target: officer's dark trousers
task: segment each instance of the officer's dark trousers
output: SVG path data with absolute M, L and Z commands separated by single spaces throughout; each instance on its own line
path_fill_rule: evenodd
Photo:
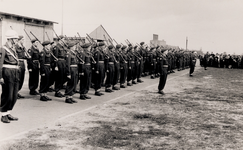
M 19 88 L 19 69 L 2 68 L 2 75 L 4 82 L 4 84 L 2 84 L 1 104 L 1 112 L 6 112 L 12 110 L 15 104 L 17 99 L 17 95 Z
M 84 75 L 81 75 L 80 78 L 80 94 L 86 94 L 88 93 L 91 82 L 91 76 L 92 74 L 91 65 L 84 65 Z
M 206 59 L 204 59 L 204 68 L 207 68 L 208 67 L 208 63 Z
M 122 63 L 120 67 L 120 74 L 121 72 L 120 77 L 120 84 L 124 84 L 126 82 L 128 70 L 127 65 L 127 63 Z
M 44 66 L 44 72 L 45 76 L 41 76 L 40 86 L 39 91 L 39 93 L 47 93 L 49 89 L 50 76 L 51 72 L 50 70 L 50 66 Z
M 56 71 L 57 74 L 55 84 L 55 92 L 59 92 L 62 88 L 64 83 L 65 82 L 67 77 L 66 72 L 66 60 L 58 60 L 57 63 L 58 71 Z
M 24 61 L 20 60 L 19 63 L 20 70 L 19 75 L 19 92 L 21 90 L 24 82 L 25 74 L 25 66 Z
M 156 67 L 155 74 L 157 74 L 161 72 L 161 70 L 160 67 L 161 69 L 160 62 L 161 61 L 157 61 Z
M 195 66 L 196 65 L 192 64 L 190 65 L 190 69 L 189 73 L 192 74 L 194 72 Z
M 109 70 L 109 72 L 107 72 L 107 77 L 105 83 L 105 87 L 107 88 L 111 87 L 112 83 L 113 85 L 114 73 L 115 69 L 114 64 L 108 64 L 108 66 L 107 70 Z
M 78 68 L 77 66 L 75 67 L 70 67 L 70 72 L 71 78 L 69 78 L 71 79 L 67 78 L 67 84 L 66 88 L 65 93 L 64 95 L 69 96 L 75 95 L 73 94 L 75 93 L 78 79 Z
M 94 81 L 94 85 L 95 83 L 94 88 L 96 91 L 100 89 L 101 87 L 102 81 L 104 78 L 105 73 L 104 70 L 104 63 L 99 63 L 97 70 L 98 71 L 99 71 L 98 75 L 95 71 L 94 79 L 95 77 Z
M 33 67 L 31 72 L 29 72 L 29 88 L 31 92 L 35 91 L 38 87 L 39 83 L 39 62 L 33 62 Z
M 127 81 L 128 82 L 130 82 L 132 80 L 133 72 L 135 71 L 134 68 L 134 63 L 131 63 L 130 65 L 131 69 L 128 68 Z
M 167 70 L 168 68 L 167 67 L 163 67 L 160 75 L 159 85 L 158 86 L 158 90 L 163 90 L 165 86 L 167 78 Z
M 117 84 L 119 80 L 120 76 L 120 63 L 118 62 L 119 63 L 115 63 L 115 69 L 114 73 L 113 86 Z

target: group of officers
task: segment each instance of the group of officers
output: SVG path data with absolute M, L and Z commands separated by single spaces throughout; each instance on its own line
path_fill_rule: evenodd
M 205 55 L 201 55 L 199 56 L 200 60 L 200 64 L 203 68 L 204 66 L 206 71 L 207 67 L 227 68 L 232 69 L 243 69 L 243 55 L 234 55 L 228 54 L 225 52 L 220 54 L 218 53 L 214 54 L 212 51 L 211 53 L 207 52 Z
M 24 36 L 19 36 L 17 32 L 12 29 L 6 32 L 7 41 L 0 50 L 0 82 L 2 86 L 1 105 L 2 116 L 1 121 L 7 123 L 13 120 L 19 120 L 11 115 L 11 111 L 18 98 L 25 98 L 19 92 L 23 86 L 25 71 L 25 65 L 24 61 L 27 60 L 27 66 L 29 73 L 29 79 L 28 86 L 30 95 L 40 95 L 40 101 L 49 101 L 52 99 L 47 96 L 47 92 L 55 92 L 55 97 L 66 97 L 64 102 L 71 104 L 78 102 L 72 98 L 75 93 L 79 93 L 82 100 L 92 98 L 87 95 L 91 86 L 95 89 L 95 95 L 100 96 L 104 94 L 99 90 L 105 85 L 105 92 L 109 93 L 122 88 L 143 82 L 140 77 L 150 75 L 152 79 L 160 77 L 158 88 L 158 93 L 164 94 L 163 90 L 166 84 L 167 74 L 174 73 L 174 69 L 182 70 L 190 67 L 189 75 L 192 76 L 196 61 L 196 54 L 191 51 L 180 50 L 159 46 L 153 47 L 149 47 L 143 42 L 134 46 L 130 42 L 128 45 L 118 44 L 115 47 L 112 43 L 98 42 L 83 43 L 80 41 L 72 41 L 68 40 L 63 36 L 59 36 L 57 42 L 45 41 L 41 43 L 38 39 L 31 39 L 32 45 L 28 50 L 24 47 Z M 65 92 L 61 94 L 60 90 L 64 88 L 65 84 Z M 38 49 L 38 44 L 42 45 L 43 49 Z M 79 91 L 76 89 L 79 84 Z M 39 92 L 36 91 L 39 86 Z

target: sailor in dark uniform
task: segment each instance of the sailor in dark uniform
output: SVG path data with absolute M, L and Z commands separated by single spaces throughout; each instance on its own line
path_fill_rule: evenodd
M 159 57 L 160 61 L 162 60 L 162 65 L 159 66 L 161 67 L 160 78 L 158 88 L 159 91 L 157 92 L 159 93 L 163 95 L 164 95 L 163 89 L 164 89 L 166 82 L 167 78 L 168 64 L 167 58 L 166 57 L 168 56 L 166 56 L 168 52 L 168 49 L 164 49 L 160 50 L 164 53 Z
M 19 88 L 19 70 L 17 54 L 15 48 L 15 44 L 16 44 L 19 37 L 18 36 L 17 32 L 13 30 L 8 30 L 6 33 L 7 42 L 3 46 L 0 50 L 0 83 L 2 86 L 2 90 L 0 107 L 1 113 L 2 114 L 1 121 L 4 123 L 10 123 L 10 121 L 16 121 L 19 119 L 13 116 L 12 117 L 11 112 L 17 100 L 17 95 Z

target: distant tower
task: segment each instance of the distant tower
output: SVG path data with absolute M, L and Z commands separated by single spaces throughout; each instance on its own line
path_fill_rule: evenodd
M 158 40 L 158 35 L 157 34 L 153 34 L 153 40 L 150 40 L 150 45 L 151 47 L 158 46 L 162 46 L 160 45 L 165 46 L 166 45 L 166 41 L 162 40 Z

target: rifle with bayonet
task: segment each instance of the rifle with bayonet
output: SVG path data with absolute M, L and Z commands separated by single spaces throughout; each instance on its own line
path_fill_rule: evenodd
M 44 47 L 39 39 L 30 31 L 30 32 L 39 43 Z M 55 60 L 57 61 L 58 60 L 51 51 L 50 49 L 50 53 Z

